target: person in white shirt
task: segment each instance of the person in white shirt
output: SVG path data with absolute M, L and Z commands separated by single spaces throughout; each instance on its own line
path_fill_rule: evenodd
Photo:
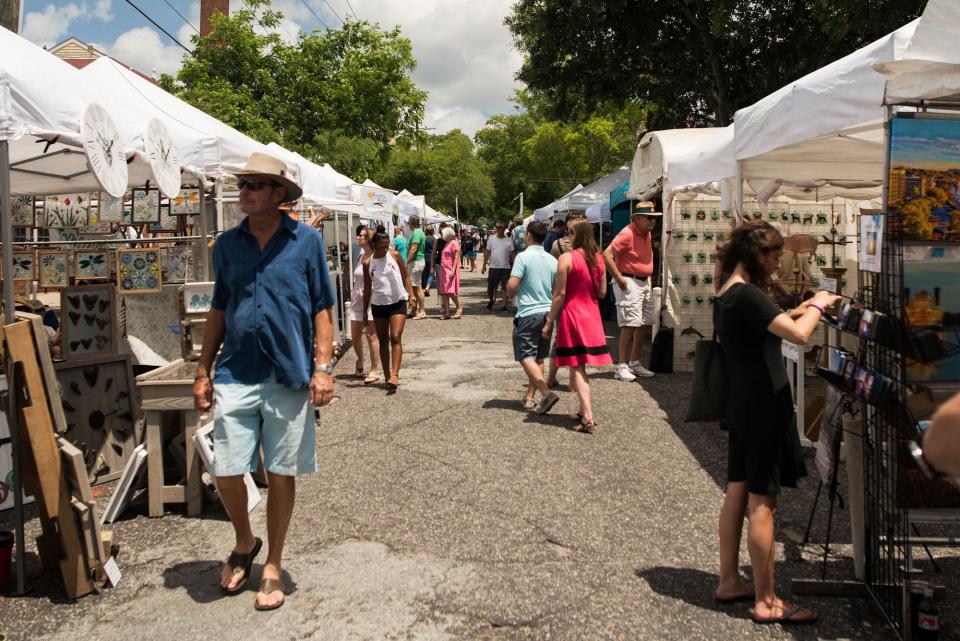
M 498 289 L 502 287 L 503 295 L 501 311 L 506 311 L 508 307 L 507 285 L 509 280 L 511 267 L 515 256 L 514 244 L 511 238 L 505 234 L 505 224 L 499 221 L 495 227 L 496 233 L 488 238 L 484 252 L 484 262 L 481 273 L 486 273 L 489 267 L 489 272 L 487 280 L 488 300 L 487 310 L 492 309 L 496 298 Z

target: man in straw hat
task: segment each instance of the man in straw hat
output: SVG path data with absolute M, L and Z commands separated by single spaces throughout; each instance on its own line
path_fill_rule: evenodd
M 316 471 L 315 420 L 313 406 L 324 406 L 332 400 L 332 309 L 334 298 L 326 264 L 323 239 L 316 230 L 283 214 L 280 205 L 297 200 L 303 191 L 288 177 L 285 162 L 265 154 L 253 153 L 242 171 L 236 172 L 240 208 L 248 217 L 220 237 L 214 251 L 215 286 L 193 388 L 197 410 L 214 410 L 215 471 L 219 492 L 235 530 L 235 546 L 221 570 L 220 587 L 227 594 L 237 594 L 247 582 L 262 541 L 253 534 L 248 516 L 244 475 L 256 469 L 261 445 L 270 489 L 267 507 L 268 553 L 254 607 L 265 611 L 283 605 L 286 590 L 281 578 L 281 553 L 294 506 L 295 476 Z M 210 376 L 213 358 L 223 344 L 212 382 Z
M 624 381 L 635 381 L 637 377 L 651 377 L 655 375 L 639 363 L 641 348 L 646 340 L 653 321 L 652 287 L 650 281 L 654 266 L 652 244 L 652 231 L 663 212 L 656 212 L 653 202 L 641 201 L 636 204 L 631 214 L 630 224 L 620 231 L 604 252 L 606 265 L 615 282 L 614 292 L 617 310 L 617 319 L 620 330 L 618 350 L 618 363 L 615 374 L 616 379 Z

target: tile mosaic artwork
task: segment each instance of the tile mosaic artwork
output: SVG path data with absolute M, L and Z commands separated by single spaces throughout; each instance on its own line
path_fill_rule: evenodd
M 160 249 L 134 249 L 130 250 L 119 250 L 117 261 L 117 281 L 118 291 L 122 293 L 143 293 L 162 292 L 161 263 Z

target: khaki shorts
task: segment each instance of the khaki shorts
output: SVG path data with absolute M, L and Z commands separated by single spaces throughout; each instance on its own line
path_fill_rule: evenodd
M 626 291 L 622 290 L 614 281 L 612 285 L 616 302 L 618 327 L 638 327 L 653 324 L 653 309 L 652 290 L 649 279 L 641 280 L 628 277 L 624 277 L 627 283 Z
M 410 263 L 409 276 L 413 287 L 421 287 L 422 276 L 425 268 L 425 260 L 416 260 Z

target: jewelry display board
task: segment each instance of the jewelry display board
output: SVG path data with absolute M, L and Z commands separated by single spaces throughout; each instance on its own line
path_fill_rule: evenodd
M 116 306 L 115 289 L 112 283 L 64 288 L 61 293 L 62 356 L 66 360 L 86 359 L 114 355 L 118 350 L 118 334 L 116 323 Z

